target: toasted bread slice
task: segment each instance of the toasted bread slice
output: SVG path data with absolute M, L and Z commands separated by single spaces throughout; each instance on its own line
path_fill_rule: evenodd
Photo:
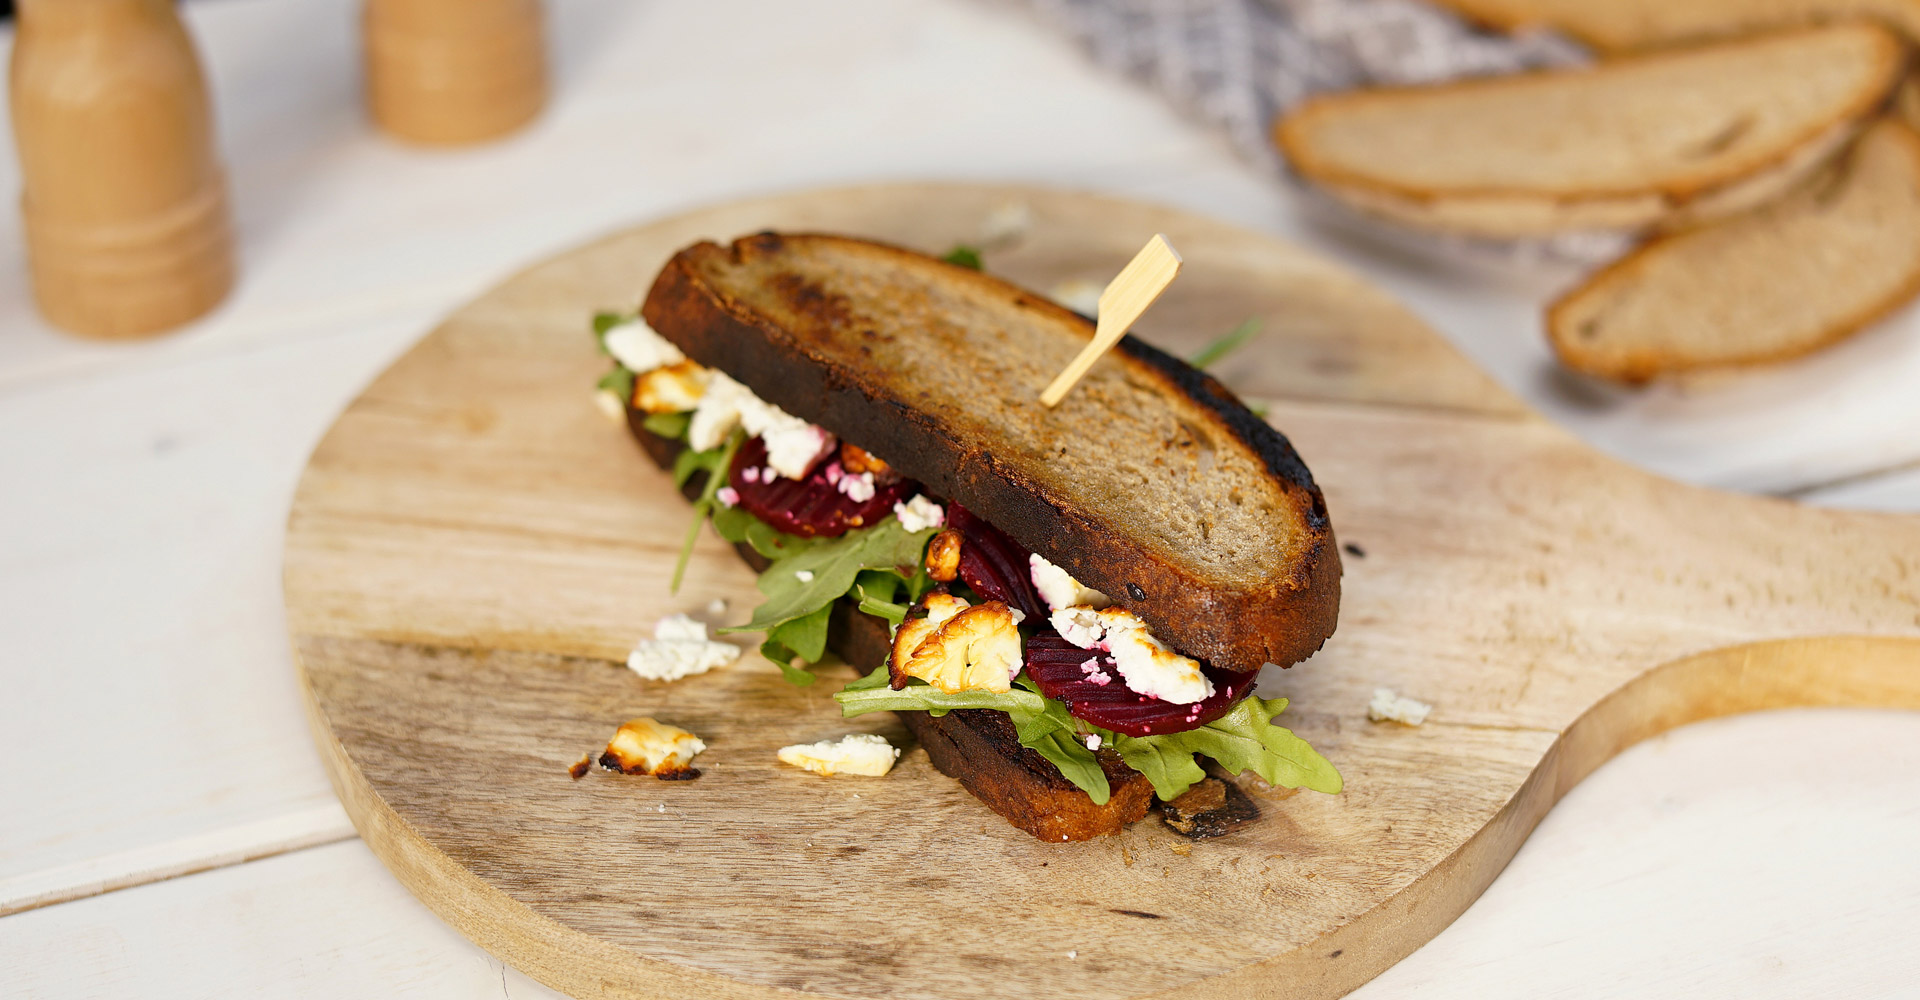
M 720 369 L 779 407 L 874 453 L 939 496 L 960 502 L 1025 545 L 1141 616 L 1161 641 L 1231 672 L 1295 663 L 1316 651 L 1335 628 L 1341 566 L 1321 494 L 1292 446 L 1212 378 L 1130 336 L 1102 359 L 1056 409 L 1039 405 L 1040 390 L 1091 338 L 1092 324 L 1045 298 L 984 274 L 895 247 L 838 236 L 767 234 L 738 239 L 729 248 L 702 242 L 680 252 L 661 270 L 642 308 L 646 321 L 698 362 Z
M 1360 91 L 1311 99 L 1279 121 L 1278 144 L 1304 177 L 1363 211 L 1417 226 L 1484 237 L 1517 238 L 1580 230 L 1632 231 L 1723 216 L 1775 198 L 1818 168 L 1882 107 L 1905 70 L 1907 49 L 1898 36 L 1876 23 L 1853 23 L 1790 30 L 1706 47 L 1623 59 L 1588 68 L 1533 73 L 1425 87 Z
M 1880 20 L 1915 39 L 1920 39 L 1920 0 L 1432 0 L 1480 24 L 1505 32 L 1545 27 L 1565 33 L 1601 51 L 1617 53 L 1749 34 L 1778 28 L 1861 17 Z
M 1781 201 L 1732 220 L 1656 239 L 1598 274 L 1550 307 L 1547 322 L 1552 346 L 1569 367 L 1608 378 L 1638 382 L 1664 373 L 1771 361 L 1801 355 L 1850 334 L 1920 292 L 1920 136 L 1904 124 L 1887 119 L 1871 128 L 1834 170 Z

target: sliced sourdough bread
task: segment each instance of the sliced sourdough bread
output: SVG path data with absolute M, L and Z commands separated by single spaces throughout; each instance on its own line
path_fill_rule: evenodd
M 1534 73 L 1426 87 L 1370 90 L 1325 96 L 1305 102 L 1275 126 L 1279 145 L 1304 178 L 1365 212 L 1430 229 L 1496 238 L 1519 238 L 1582 230 L 1632 231 L 1723 216 L 1775 198 L 1818 168 L 1883 106 L 1906 68 L 1906 47 L 1899 37 L 1876 23 L 1852 23 L 1790 30 L 1706 47 L 1621 59 L 1594 67 Z
M 1904 124 L 1888 119 L 1873 126 L 1831 170 L 1780 201 L 1734 219 L 1656 239 L 1596 275 L 1550 307 L 1546 323 L 1555 352 L 1571 368 L 1612 379 L 1640 381 L 1665 373 L 1772 361 L 1804 354 L 1852 333 L 1920 292 L 1920 135 Z
M 1038 394 L 1092 336 L 1092 324 L 1068 310 L 1000 279 L 899 248 L 845 237 L 765 233 L 736 240 L 729 248 L 703 242 L 682 250 L 662 270 L 641 309 L 646 321 L 694 360 L 725 372 L 770 402 L 874 453 L 939 496 L 960 502 L 1021 543 L 1136 612 L 1169 646 L 1233 672 L 1294 663 L 1316 651 L 1335 628 L 1341 566 L 1321 494 L 1293 447 L 1215 380 L 1130 336 L 1103 358 L 1057 408 L 1040 406 Z
M 1698 42 L 1799 25 L 1821 23 L 1854 17 L 1879 19 L 1914 39 L 1920 39 L 1920 0 L 1431 0 L 1483 25 L 1505 32 L 1550 27 L 1605 52 L 1621 52 Z

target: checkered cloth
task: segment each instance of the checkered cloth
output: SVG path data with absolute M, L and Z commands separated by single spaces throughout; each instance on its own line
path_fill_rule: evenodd
M 1446 11 L 1412 0 L 1002 0 L 1031 10 L 1042 22 L 1071 36 L 1101 65 L 1149 85 L 1186 112 L 1226 132 L 1245 156 L 1270 170 L 1286 170 L 1270 139 L 1272 119 L 1311 94 L 1370 86 L 1415 84 L 1584 62 L 1586 55 L 1577 45 L 1551 34 L 1491 35 L 1476 30 Z M 1308 199 L 1317 211 L 1401 245 L 1446 253 L 1466 249 L 1480 257 L 1522 262 L 1541 258 L 1590 262 L 1619 253 L 1623 240 L 1614 234 L 1571 234 L 1549 240 L 1507 243 L 1439 238 L 1364 219 L 1316 194 Z

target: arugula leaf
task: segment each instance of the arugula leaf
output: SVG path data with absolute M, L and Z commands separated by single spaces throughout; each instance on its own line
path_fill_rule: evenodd
M 596 312 L 592 320 L 592 328 L 601 353 L 608 354 L 604 341 L 606 335 L 610 330 L 631 320 L 632 316 L 609 312 Z
M 883 664 L 866 675 L 845 685 L 842 690 L 847 692 L 873 690 L 885 687 L 889 684 L 890 676 L 887 666 Z
M 926 546 L 937 529 L 909 532 L 893 517 L 878 524 L 831 539 L 819 539 L 790 553 L 783 551 L 759 578 L 758 587 L 767 598 L 747 624 L 720 629 L 720 633 L 766 631 L 818 611 L 851 591 L 861 570 L 888 570 L 921 564 Z
M 884 666 L 844 688 L 833 697 L 841 703 L 845 718 L 876 711 L 927 711 L 938 717 L 954 709 L 988 709 L 1007 712 L 1021 745 L 1034 749 L 1058 768 L 1064 777 L 1087 793 L 1096 804 L 1104 804 L 1110 799 L 1110 786 L 1093 753 L 1082 744 L 1074 722 L 1063 704 L 1047 699 L 1027 686 L 1029 682 L 1023 676 L 1009 692 L 968 691 L 950 694 L 917 681 L 899 692 L 888 687 Z
M 686 449 L 675 460 L 674 477 L 676 486 L 683 486 L 695 471 L 704 470 L 708 473 L 701 496 L 693 503 L 694 515 L 686 533 L 670 584 L 670 593 L 677 594 L 701 526 L 716 507 L 715 496 L 726 480 L 725 471 L 745 439 L 744 433 L 736 430 L 722 447 L 703 452 Z
M 968 268 L 977 271 L 983 270 L 983 262 L 979 249 L 965 244 L 957 244 L 940 258 L 946 262 Z
M 623 404 L 630 405 L 634 394 L 635 374 L 624 367 L 617 366 L 601 377 L 596 386 L 600 390 L 609 391 L 620 397 Z
M 1195 368 L 1205 369 L 1241 347 L 1261 330 L 1262 322 L 1257 316 L 1244 321 L 1229 332 L 1201 349 L 1190 357 L 1189 362 Z
M 671 440 L 683 440 L 691 423 L 691 413 L 687 412 L 651 414 L 644 419 L 643 425 L 646 430 L 659 436 Z M 633 378 L 629 373 L 628 378 L 628 390 L 624 398 L 630 399 L 632 395 L 631 387 Z
M 1170 801 L 1204 778 L 1205 774 L 1194 758 L 1194 750 L 1177 741 L 1169 741 L 1167 737 L 1132 738 L 1115 734 L 1115 748 L 1127 764 L 1147 777 L 1161 801 Z
M 827 604 L 813 613 L 784 623 L 770 630 L 761 647 L 762 655 L 779 666 L 785 678 L 798 686 L 810 686 L 817 680 L 814 675 L 792 662 L 797 657 L 807 663 L 816 662 L 824 656 L 832 604 Z
M 863 570 L 858 574 L 854 585 L 848 596 L 855 598 L 858 602 L 858 609 L 865 613 L 886 619 L 893 627 L 903 623 L 910 604 L 896 602 L 896 594 L 909 582 L 894 571 Z
M 1162 800 L 1173 798 L 1204 776 L 1192 759 L 1193 753 L 1205 754 L 1236 775 L 1250 769 L 1271 784 L 1286 787 L 1303 787 L 1331 794 L 1342 790 L 1343 780 L 1331 763 L 1290 730 L 1270 724 L 1286 707 L 1286 699 L 1264 700 L 1251 695 L 1223 717 L 1191 731 L 1138 738 L 1115 736 L 1116 748 L 1127 763 L 1148 776 Z

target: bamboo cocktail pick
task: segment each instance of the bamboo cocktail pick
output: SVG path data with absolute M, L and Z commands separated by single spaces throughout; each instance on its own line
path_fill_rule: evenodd
M 1096 333 L 1090 342 L 1041 394 L 1041 404 L 1050 408 L 1058 404 L 1101 356 L 1118 342 L 1130 327 L 1157 299 L 1178 274 L 1184 261 L 1162 234 L 1156 234 L 1107 286 L 1099 297 Z

